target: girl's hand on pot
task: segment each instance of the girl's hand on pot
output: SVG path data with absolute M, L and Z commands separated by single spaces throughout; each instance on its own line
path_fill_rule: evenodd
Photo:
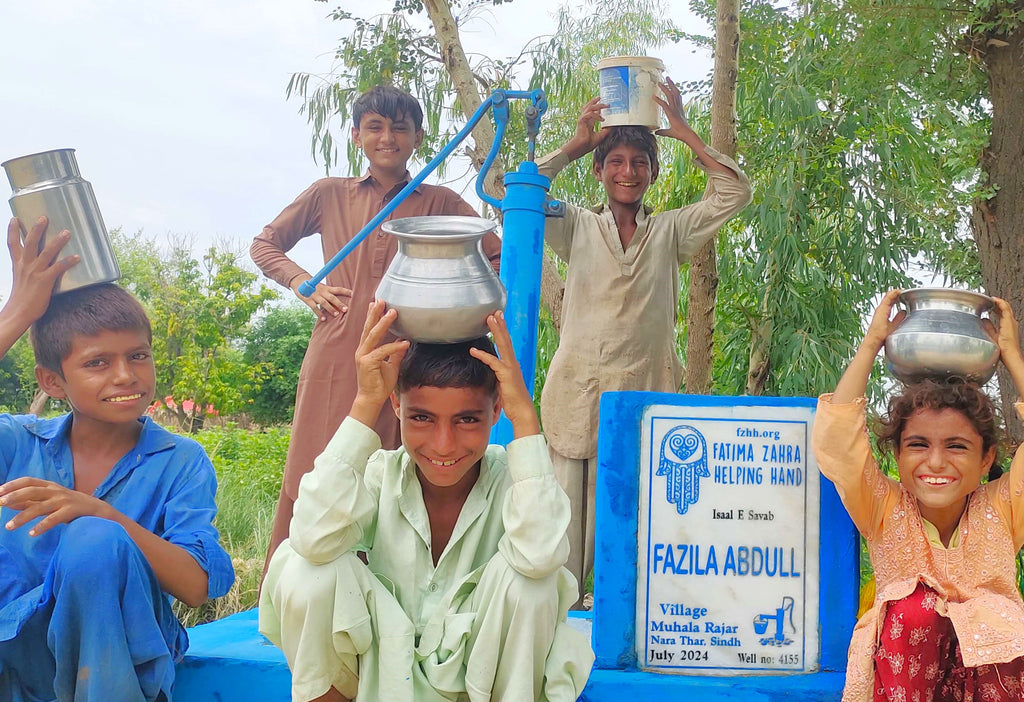
M 875 353 L 882 348 L 886 339 L 903 320 L 906 316 L 906 311 L 900 310 L 892 317 L 893 308 L 902 291 L 897 288 L 886 293 L 876 308 L 862 344 L 873 349 Z

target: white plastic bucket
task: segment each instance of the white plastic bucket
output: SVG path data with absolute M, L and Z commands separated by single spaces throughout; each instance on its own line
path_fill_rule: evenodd
M 604 118 L 602 126 L 638 125 L 653 129 L 660 127 L 660 107 L 654 99 L 655 95 L 660 95 L 659 83 L 663 82 L 664 64 L 660 59 L 634 56 L 619 56 L 602 59 L 597 66 L 599 75 L 600 101 L 609 107 L 601 111 Z

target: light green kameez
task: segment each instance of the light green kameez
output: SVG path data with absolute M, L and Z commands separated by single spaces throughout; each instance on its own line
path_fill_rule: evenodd
M 300 486 L 289 539 L 274 556 L 264 583 L 260 606 L 260 630 L 284 651 L 293 675 L 293 700 L 309 700 L 323 694 L 332 685 L 356 700 L 576 700 L 585 684 L 594 657 L 587 640 L 565 623 L 567 610 L 579 592 L 574 578 L 562 566 L 568 553 L 565 530 L 569 517 L 569 502 L 555 480 L 543 436 L 523 437 L 503 448 L 490 446 L 481 464 L 480 475 L 464 505 L 451 538 L 435 567 L 431 559 L 429 522 L 413 464 L 403 449 L 382 452 L 375 432 L 348 417 Z M 367 567 L 354 553 L 367 551 Z

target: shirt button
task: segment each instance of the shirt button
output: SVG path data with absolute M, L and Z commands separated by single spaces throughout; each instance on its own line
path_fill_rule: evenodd
M 439 589 L 437 583 L 430 583 L 429 588 L 430 592 L 435 592 Z

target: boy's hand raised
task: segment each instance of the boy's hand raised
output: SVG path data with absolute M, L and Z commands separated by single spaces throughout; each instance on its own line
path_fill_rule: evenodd
M 381 344 L 391 325 L 398 315 L 395 309 L 385 310 L 384 301 L 376 300 L 369 305 L 367 317 L 355 355 L 358 390 L 349 415 L 369 427 L 373 427 L 382 408 L 395 388 L 401 362 L 410 347 L 410 341 L 402 340 Z
M 577 122 L 577 128 L 573 137 L 561 149 L 570 160 L 575 160 L 594 150 L 609 133 L 602 128 L 595 131 L 596 126 L 603 121 L 601 110 L 609 106 L 600 102 L 600 97 L 595 97 L 586 103 Z
M 661 106 L 669 122 L 669 127 L 665 129 L 659 129 L 654 133 L 660 136 L 666 136 L 685 141 L 693 132 L 686 119 L 680 90 L 670 77 L 666 77 L 665 83 L 658 84 L 665 96 L 665 100 L 653 95 L 654 100 Z
M 499 311 L 487 317 L 487 324 L 493 336 L 499 358 L 478 348 L 470 348 L 470 354 L 484 363 L 494 371 L 498 381 L 499 400 L 512 426 L 515 439 L 540 433 L 540 428 L 533 402 L 526 387 L 519 364 L 515 356 L 512 343 L 506 325 L 503 312 Z
M 12 262 L 13 276 L 12 290 L 4 310 L 17 315 L 25 330 L 43 315 L 48 307 L 57 278 L 80 261 L 76 254 L 57 261 L 57 256 L 70 239 L 68 230 L 63 230 L 40 249 L 40 244 L 48 225 L 48 220 L 42 216 L 31 228 L 22 244 L 19 220 L 13 217 L 8 224 L 8 246 Z

